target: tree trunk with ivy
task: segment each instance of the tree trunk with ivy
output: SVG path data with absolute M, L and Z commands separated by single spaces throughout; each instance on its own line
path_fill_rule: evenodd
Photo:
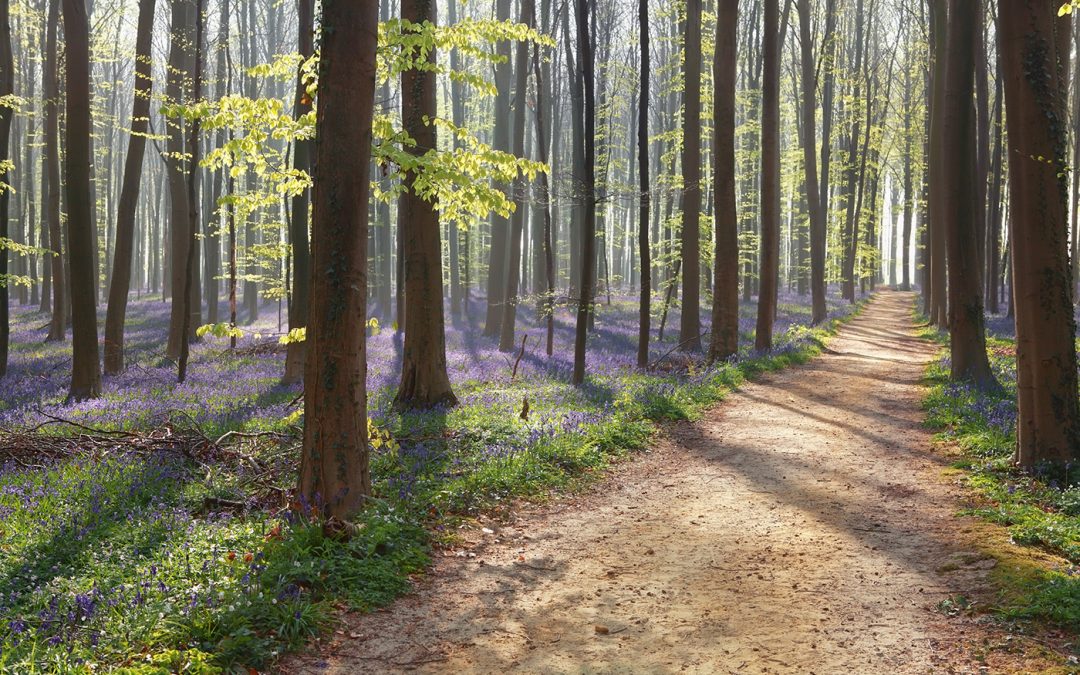
M 371 490 L 367 426 L 366 353 L 367 238 L 370 162 L 356 159 L 370 157 L 375 88 L 378 3 L 334 2 L 324 5 L 322 19 L 319 101 L 316 125 L 312 242 L 312 279 L 305 381 L 305 422 L 298 491 L 300 499 L 330 517 L 347 518 L 360 510 Z
M 1057 18 L 1057 2 L 1009 2 L 1000 4 L 1001 76 L 1004 82 L 1010 183 L 1013 285 L 1015 301 L 1018 395 L 1017 443 L 1014 460 L 1027 469 L 1046 461 L 1063 462 L 1075 461 L 1080 454 L 1080 404 L 1078 400 L 1077 364 L 1068 243 L 1067 121 L 1063 95 L 1068 88 L 1059 55 L 1062 40 L 1068 40 L 1069 20 Z
M 419 194 L 420 183 L 418 170 L 406 169 L 403 179 L 405 190 L 398 201 L 401 219 L 409 224 L 403 239 L 406 310 L 401 380 L 394 402 L 396 406 L 407 408 L 425 408 L 442 404 L 453 405 L 457 402 L 447 374 L 443 304 L 441 234 L 438 213 L 431 199 Z M 435 52 L 433 48 L 426 54 L 428 68 L 404 70 L 401 75 L 402 128 L 416 143 L 407 147 L 406 151 L 421 161 L 427 153 L 437 150 L 436 129 L 427 120 L 437 115 Z M 416 25 L 426 22 L 436 25 L 437 13 L 435 0 L 403 0 L 401 6 L 402 18 Z

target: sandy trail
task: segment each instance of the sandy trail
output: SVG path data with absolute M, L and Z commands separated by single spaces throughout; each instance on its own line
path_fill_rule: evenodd
M 841 673 L 987 672 L 960 655 L 957 643 L 983 639 L 985 630 L 968 621 L 947 620 L 933 608 L 952 593 L 978 591 L 993 560 L 972 551 L 971 524 L 956 517 L 957 491 L 939 478 L 944 460 L 930 451 L 930 435 L 920 425 L 921 375 L 935 348 L 913 337 L 910 294 L 885 292 L 830 343 L 830 352 L 806 365 L 771 375 L 745 387 L 695 423 L 675 425 L 650 453 L 617 469 L 586 495 L 518 513 L 509 523 L 487 524 L 494 534 L 476 533 L 477 543 L 467 554 L 441 558 L 413 593 L 383 611 L 346 618 L 341 630 L 310 654 L 284 662 L 284 671 L 300 673 L 389 672 L 407 670 L 442 672 L 636 672 Z

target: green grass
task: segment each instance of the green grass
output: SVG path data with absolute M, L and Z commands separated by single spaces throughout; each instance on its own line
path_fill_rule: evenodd
M 407 590 L 410 576 L 426 569 L 431 545 L 453 544 L 459 524 L 517 498 L 545 499 L 557 491 L 581 489 L 617 460 L 647 446 L 660 423 L 695 419 L 750 377 L 804 362 L 819 354 L 841 320 L 813 329 L 799 328 L 786 349 L 736 363 L 664 375 L 627 372 L 617 383 L 593 382 L 591 387 L 617 392 L 608 396 L 552 382 L 510 384 L 509 396 L 528 395 L 537 420 L 547 411 L 571 406 L 589 421 L 566 432 L 546 430 L 507 414 L 505 408 L 474 403 L 445 411 L 396 415 L 372 457 L 374 505 L 358 519 L 359 533 L 346 540 L 328 537 L 306 517 L 303 504 L 279 512 L 259 507 L 221 510 L 215 503 L 241 501 L 253 496 L 249 476 L 218 464 L 205 465 L 178 455 L 101 453 L 43 465 L 9 466 L 0 474 L 0 670 L 11 672 L 84 672 L 93 667 L 131 673 L 215 673 L 267 667 L 279 654 L 298 647 L 327 627 L 338 607 L 362 611 L 384 605 Z M 294 482 L 297 444 L 246 446 L 270 478 L 270 489 L 289 490 Z M 283 428 L 279 420 L 266 420 L 266 428 Z
M 938 432 L 937 438 L 956 447 L 962 455 L 952 466 L 963 474 L 965 484 L 974 492 L 975 504 L 964 512 L 1005 527 L 1013 543 L 1046 551 L 1067 561 L 1055 569 L 1029 559 L 1015 559 L 994 569 L 993 577 L 1001 589 L 996 611 L 1003 618 L 1048 622 L 1073 630 L 1080 629 L 1080 479 L 1080 467 L 1042 467 L 1031 474 L 1020 470 L 1012 462 L 1015 428 L 1016 374 L 1015 342 L 1011 339 L 989 338 L 988 351 L 992 368 L 1004 390 L 989 395 L 950 381 L 946 354 L 927 369 L 929 391 L 924 403 L 927 425 Z M 948 335 L 927 327 L 922 336 L 947 345 Z M 998 552 L 1010 559 L 1008 552 Z

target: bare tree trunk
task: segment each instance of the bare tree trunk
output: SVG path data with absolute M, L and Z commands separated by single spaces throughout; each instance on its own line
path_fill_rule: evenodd
M 306 191 L 293 198 L 289 228 L 292 253 L 292 291 L 289 302 L 289 330 L 306 327 L 310 292 L 310 266 L 308 232 L 309 195 Z M 298 0 L 299 23 L 298 30 L 298 52 L 306 59 L 313 56 L 314 0 Z M 293 340 L 288 344 L 283 384 L 302 382 L 306 341 Z M 308 96 L 302 73 L 298 72 L 293 114 L 298 118 L 311 110 L 311 100 Z M 294 169 L 310 172 L 310 141 L 300 140 L 294 143 Z
M 184 302 L 184 289 L 186 277 L 185 263 L 188 259 L 187 251 L 191 216 L 188 191 L 187 173 L 188 163 L 184 158 L 191 149 L 187 144 L 182 119 L 173 117 L 167 121 L 166 161 L 170 199 L 170 254 L 171 304 L 170 323 L 166 356 L 175 360 L 179 358 L 182 344 L 186 339 L 183 329 L 187 307 Z M 195 15 L 195 0 L 172 0 L 172 15 L 170 51 L 166 89 L 166 98 L 173 104 L 191 103 L 190 78 L 194 39 Z
M 687 0 L 687 14 L 684 26 L 684 91 L 682 169 L 684 207 L 682 213 L 683 222 L 681 235 L 682 287 L 682 304 L 680 318 L 680 347 L 688 352 L 702 350 L 700 315 L 700 238 L 699 223 L 701 207 L 701 110 L 700 101 L 702 52 L 701 47 L 701 24 L 702 0 Z
M 80 0 L 63 0 L 65 38 L 67 95 L 66 114 L 66 182 L 68 218 L 67 223 L 71 274 L 73 354 L 69 400 L 83 400 L 98 397 L 102 388 L 97 335 L 95 263 L 92 253 L 94 233 L 89 171 L 91 163 L 89 138 L 91 131 L 90 102 L 89 30 L 85 4 Z
M 1003 150 L 1003 92 L 1002 77 L 996 77 L 993 130 L 994 138 L 994 148 L 991 163 L 991 180 L 988 198 L 989 206 L 986 259 L 987 271 L 985 282 L 985 292 L 987 311 L 995 314 L 999 312 L 999 300 L 998 285 L 1000 278 L 1002 220 Z
M 368 450 L 366 375 L 366 338 L 367 234 L 371 136 L 374 107 L 378 6 L 375 2 L 327 2 L 322 17 L 320 80 L 313 197 L 312 276 L 309 341 L 305 374 L 305 428 L 298 489 L 299 498 L 329 517 L 344 519 L 361 510 L 371 490 Z
M 409 224 L 404 239 L 406 302 L 401 380 L 394 403 L 402 408 L 426 408 L 437 405 L 455 405 L 457 400 L 452 390 L 446 367 L 440 229 L 438 213 L 434 204 L 424 199 L 418 192 L 418 174 L 409 170 L 404 177 L 406 190 L 398 200 L 402 221 Z M 401 72 L 402 128 L 416 142 L 406 150 L 417 157 L 437 150 L 436 127 L 425 122 L 425 118 L 434 118 L 437 113 L 435 63 L 435 51 L 433 47 L 426 56 L 431 69 L 412 69 Z M 436 0 L 401 0 L 401 17 L 415 24 L 437 21 Z
M 199 229 L 198 186 L 200 173 L 199 168 L 200 155 L 199 146 L 200 122 L 197 118 L 188 125 L 186 142 L 190 158 L 188 162 L 186 180 L 189 211 L 183 293 L 183 317 L 178 368 L 178 383 L 185 382 L 190 353 L 191 336 L 200 320 L 200 303 L 197 295 L 200 285 L 197 276 L 199 267 L 197 234 Z M 193 53 L 194 59 L 191 92 L 191 101 L 197 101 L 202 95 L 203 50 L 202 37 L 203 33 L 205 0 L 195 0 Z
M 762 103 L 762 160 L 761 199 L 761 264 L 755 348 L 759 350 L 768 350 L 772 348 L 772 334 L 777 305 L 780 210 L 780 173 L 779 46 L 779 8 L 777 0 L 765 0 L 764 8 Z
M 984 320 L 977 248 L 972 242 L 977 242 L 977 215 L 981 208 L 977 183 L 981 177 L 977 165 L 976 113 L 971 103 L 975 77 L 974 50 L 976 37 L 982 26 L 980 5 L 969 0 L 949 0 L 948 51 L 944 99 L 940 110 L 946 147 L 942 147 L 942 175 L 946 182 L 942 187 L 942 212 L 947 235 L 950 346 L 952 360 L 951 375 L 954 380 L 965 380 L 984 390 L 998 389 L 999 385 L 990 369 L 986 348 Z
M 805 193 L 808 205 L 810 224 L 810 254 L 812 309 L 812 324 L 819 324 L 827 318 L 825 278 L 825 259 L 827 240 L 827 220 L 818 183 L 816 137 L 816 112 L 817 98 L 816 75 L 810 23 L 811 19 L 809 0 L 798 0 L 797 6 L 800 26 L 801 62 L 803 94 L 801 111 L 803 126 L 803 155 L 806 188 Z M 828 45 L 823 45 L 823 49 L 828 49 Z
M 9 224 L 10 190 L 0 188 L 0 379 L 7 374 L 10 333 L 8 263 L 8 252 L 2 245 L 5 240 L 10 237 Z M 14 91 L 14 61 L 12 51 L 9 0 L 0 0 L 0 99 L 11 96 Z M 14 108 L 0 105 L 0 162 L 10 162 L 10 138 Z M 11 180 L 8 170 L 1 170 L 0 175 L 0 183 L 9 184 Z
M 109 375 L 119 374 L 124 368 L 124 328 L 128 296 L 131 285 L 135 222 L 140 189 L 147 130 L 149 125 L 150 103 L 152 91 L 152 32 L 156 0 L 140 0 L 140 7 L 136 43 L 134 98 L 131 121 L 131 136 L 129 141 L 116 223 L 116 238 L 104 333 L 104 374 Z
M 547 172 L 542 172 L 539 176 L 540 185 L 539 198 L 543 205 L 543 247 L 546 289 L 541 308 L 541 315 L 546 319 L 546 353 L 550 358 L 553 354 L 555 285 L 554 254 L 550 194 Z M 543 75 L 542 59 L 539 45 L 534 45 L 533 64 L 537 95 L 535 120 L 539 161 L 544 164 L 548 164 L 548 154 L 547 135 L 548 123 L 544 116 L 548 108 L 544 96 L 547 91 L 546 80 Z M 534 16 L 532 25 L 536 25 Z
M 1018 398 L 1016 462 L 1027 469 L 1045 461 L 1076 461 L 1080 447 L 1080 421 L 1071 280 L 1068 257 L 1068 184 L 1061 167 L 1066 166 L 1066 114 L 1063 95 L 1066 88 L 1059 58 L 1060 40 L 1067 39 L 1069 19 L 1057 19 L 1057 3 L 1028 3 L 1012 2 L 999 4 L 1001 59 L 1009 147 L 1013 277 L 1016 315 Z
M 650 239 L 649 235 L 650 191 L 649 158 L 649 133 L 650 45 L 648 0 L 639 0 L 638 10 L 640 53 L 640 74 L 638 124 L 637 132 L 639 173 L 639 211 L 638 234 L 640 283 L 639 310 L 639 328 L 637 352 L 637 365 L 641 368 L 648 366 L 651 313 L 651 296 L 652 288 Z
M 67 286 L 62 242 L 60 205 L 59 131 L 58 108 L 60 101 L 58 67 L 57 33 L 60 20 L 59 9 L 61 0 L 49 0 L 49 16 L 46 43 L 45 82 L 44 87 L 45 105 L 45 149 L 48 178 L 47 199 L 47 213 L 50 254 L 53 298 L 52 303 L 52 313 L 47 341 L 64 341 L 66 330 Z
M 577 308 L 574 363 L 571 382 L 575 385 L 584 384 L 587 334 L 595 281 L 595 244 L 596 222 L 595 179 L 595 105 L 594 66 L 589 16 L 590 0 L 575 0 L 577 31 L 577 76 L 582 85 L 583 101 L 583 178 L 581 199 L 585 202 L 582 240 L 580 301 Z
M 524 223 L 527 206 L 525 198 L 526 180 L 519 174 L 512 184 L 512 192 L 516 207 L 511 219 L 508 272 L 506 283 L 506 301 L 503 307 L 499 351 L 510 352 L 515 348 L 516 311 L 519 301 Z M 525 113 L 528 96 L 528 43 L 523 40 L 517 44 L 513 114 L 513 155 L 519 157 L 525 156 L 524 144 L 526 120 Z M 520 23 L 530 25 L 534 13 L 533 0 L 521 0 Z M 502 112 L 498 111 L 496 116 L 503 116 Z
M 715 238 L 712 326 L 708 357 L 712 361 L 725 359 L 738 352 L 739 289 L 738 284 L 739 269 L 738 220 L 736 195 L 735 106 L 736 101 L 738 6 L 738 0 L 718 0 L 717 11 L 716 45 L 713 63 L 713 78 L 715 87 L 713 131 L 713 211 Z
M 944 166 L 943 155 L 945 139 L 943 129 L 943 110 L 945 90 L 947 6 L 945 0 L 931 0 L 932 22 L 933 67 L 928 166 L 929 180 L 930 278 L 930 301 L 929 312 L 931 323 L 943 328 L 947 327 L 948 318 L 947 311 L 946 238 L 945 218 L 943 213 L 942 190 L 945 178 L 942 174 Z
M 495 214 L 492 218 L 491 226 L 492 231 L 487 289 L 487 312 L 484 331 L 484 335 L 492 337 L 500 334 L 503 313 L 508 299 L 506 292 L 507 275 L 518 272 L 507 267 L 507 245 L 510 234 L 510 220 Z M 505 60 L 495 66 L 495 83 L 497 87 L 495 105 L 494 150 L 510 152 L 510 118 L 505 112 L 510 109 L 510 44 L 504 40 L 498 47 L 499 56 Z M 496 0 L 496 18 L 501 21 L 510 21 L 510 0 Z M 498 184 L 497 188 L 505 192 L 508 186 Z

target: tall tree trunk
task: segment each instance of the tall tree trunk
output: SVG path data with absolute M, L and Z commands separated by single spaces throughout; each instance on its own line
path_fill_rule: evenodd
M 901 289 L 908 292 L 911 288 L 911 250 L 913 214 L 915 203 L 913 175 L 913 109 L 914 103 L 912 87 L 911 59 L 905 59 L 904 69 L 903 118 L 904 131 L 903 146 L 904 150 L 903 183 L 903 227 L 901 265 Z
M 577 31 L 577 77 L 582 84 L 583 102 L 583 179 L 580 198 L 584 200 L 584 218 L 582 232 L 581 279 L 580 298 L 577 309 L 575 337 L 575 354 L 571 383 L 581 386 L 584 382 L 588 324 L 594 292 L 595 273 L 596 202 L 595 197 L 595 104 L 594 63 L 592 47 L 592 36 L 589 26 L 590 0 L 575 0 Z
M 404 239 L 406 303 L 401 381 L 395 399 L 395 406 L 407 408 L 425 408 L 442 404 L 453 405 L 457 403 L 447 374 L 444 325 L 440 225 L 435 205 L 422 197 L 418 190 L 419 174 L 408 170 L 403 177 L 406 189 L 398 201 L 403 220 L 409 224 Z M 429 68 L 404 70 L 401 76 L 403 130 L 416 142 L 406 150 L 418 158 L 437 150 L 436 127 L 426 121 L 437 115 L 435 63 L 435 52 L 433 47 L 427 54 Z M 424 22 L 437 23 L 436 0 L 402 0 L 401 8 L 402 18 L 418 25 Z
M 848 143 L 848 156 L 845 168 L 845 183 L 844 192 L 846 203 L 846 217 L 843 236 L 842 283 L 842 294 L 850 303 L 855 301 L 855 268 L 858 234 L 858 217 L 856 211 L 856 195 L 866 172 L 856 168 L 856 161 L 859 156 L 859 139 L 862 120 L 857 109 L 853 116 Z M 861 97 L 862 76 L 861 72 L 865 46 L 863 38 L 863 11 L 864 5 L 863 0 L 856 0 L 854 58 L 852 70 L 855 82 L 851 100 L 856 103 Z M 863 143 L 862 167 L 865 168 L 866 147 Z
M 73 355 L 69 400 L 83 400 L 98 397 L 102 388 L 97 334 L 95 266 L 92 254 L 94 233 L 89 171 L 91 163 L 89 138 L 91 132 L 90 89 L 89 29 L 85 3 L 81 0 L 63 0 L 66 61 L 66 161 L 67 223 L 71 274 Z
M 713 65 L 713 80 L 715 85 L 713 132 L 713 211 L 715 239 L 712 329 L 708 356 L 711 361 L 725 359 L 738 352 L 739 289 L 738 284 L 739 267 L 738 222 L 736 194 L 736 179 L 735 120 L 738 11 L 738 0 L 718 0 L 716 38 Z
M 968 0 L 949 0 L 948 45 L 945 92 L 941 111 L 944 137 L 948 145 L 942 148 L 943 178 L 947 181 L 942 187 L 942 212 L 947 235 L 950 346 L 952 360 L 951 375 L 954 380 L 965 380 L 984 390 L 997 389 L 999 385 L 991 372 L 987 355 L 977 245 L 976 218 L 981 208 L 977 186 L 980 176 L 977 166 L 976 114 L 972 103 L 975 75 L 975 41 L 982 25 L 979 3 Z
M 516 207 L 511 219 L 508 272 L 506 283 L 506 301 L 503 307 L 499 348 L 503 352 L 511 352 L 515 347 L 516 312 L 519 301 L 519 287 L 522 276 L 521 269 L 524 226 L 527 204 L 525 199 L 526 181 L 520 172 L 511 187 Z M 526 119 L 525 115 L 528 96 L 528 43 L 522 39 L 517 46 L 515 67 L 515 84 L 513 104 L 513 154 L 517 157 L 526 156 L 524 147 Z M 533 0 L 522 0 L 520 22 L 529 26 L 534 13 Z
M 188 150 L 186 181 L 189 216 L 187 232 L 186 259 L 184 266 L 183 305 L 183 321 L 180 334 L 185 337 L 181 340 L 178 364 L 178 383 L 185 382 L 190 350 L 191 336 L 200 321 L 200 303 L 198 293 L 200 286 L 197 276 L 199 266 L 198 257 L 199 203 L 198 196 L 200 151 L 199 140 L 201 124 L 197 118 L 187 126 L 186 143 Z M 190 100 L 196 101 L 202 96 L 203 48 L 202 42 L 205 0 L 195 0 L 193 52 L 194 58 Z
M 546 355 L 553 356 L 555 291 L 555 270 L 550 194 L 547 172 L 541 172 L 539 176 L 540 187 L 539 198 L 543 205 L 543 216 L 544 220 L 543 231 L 544 277 L 546 285 L 540 315 L 544 317 L 546 322 Z M 544 164 L 548 164 L 548 130 L 550 126 L 544 114 L 550 109 L 545 99 L 547 87 L 539 44 L 534 44 L 533 65 L 536 84 L 536 113 L 535 117 L 537 144 L 539 161 Z M 536 25 L 534 16 L 532 25 Z
M 1058 58 L 1060 40 L 1067 39 L 1069 20 L 1056 18 L 1058 3 L 1000 3 L 1001 60 L 1009 151 L 1013 275 L 1016 315 L 1018 399 L 1016 462 L 1029 469 L 1043 461 L 1074 462 L 1080 453 L 1080 427 L 1072 291 L 1068 254 L 1068 183 L 1062 167 L 1066 166 L 1066 113 L 1063 96 L 1066 87 Z
M 10 190 L 0 187 L 0 379 L 7 374 L 10 332 L 8 262 L 8 253 L 4 245 L 10 236 L 9 223 Z M 0 99 L 11 96 L 14 91 L 14 62 L 12 49 L 9 0 L 0 0 Z M 10 162 L 10 137 L 13 115 L 13 108 L 6 106 L 0 106 L 0 162 Z M 9 184 L 11 180 L 9 171 L 3 169 L 0 173 L 0 183 Z
M 930 322 L 942 328 L 947 327 L 946 225 L 943 210 L 944 163 L 943 156 L 945 142 L 942 110 L 944 106 L 945 86 L 947 10 L 946 0 L 930 0 L 932 12 L 932 34 L 933 66 L 928 166 L 929 176 L 930 284 Z
M 49 16 L 46 43 L 46 54 L 44 80 L 45 132 L 45 159 L 48 177 L 47 198 L 47 212 L 50 254 L 46 254 L 50 261 L 53 294 L 51 318 L 47 341 L 64 341 L 66 331 L 67 285 L 66 281 L 60 208 L 59 128 L 58 109 L 60 102 L 58 63 L 57 32 L 60 21 L 59 9 L 61 0 L 49 0 Z
M 492 230 L 487 291 L 487 312 L 484 331 L 484 335 L 492 337 L 500 334 L 503 313 L 508 299 L 506 294 L 507 274 L 517 274 L 516 270 L 508 268 L 507 259 L 510 224 L 508 219 L 496 214 L 492 218 Z M 510 152 L 510 117 L 506 113 L 510 108 L 510 42 L 501 41 L 498 48 L 499 55 L 503 60 L 495 66 L 495 82 L 497 89 L 495 104 L 494 150 Z M 500 21 L 510 21 L 510 0 L 496 0 L 496 18 Z M 496 188 L 505 192 L 509 186 L 499 184 Z
M 150 103 L 152 92 L 152 32 L 156 0 L 140 0 L 139 17 L 136 38 L 134 97 L 131 121 L 131 133 L 125 163 L 123 182 L 118 208 L 113 265 L 104 332 L 104 374 L 109 375 L 119 374 L 124 368 L 124 328 L 128 296 L 131 285 L 135 222 L 140 189 L 147 130 L 149 125 Z
M 188 191 L 186 154 L 191 151 L 187 144 L 183 121 L 179 118 L 167 119 L 166 161 L 170 199 L 170 254 L 171 302 L 170 323 L 166 353 L 167 357 L 174 360 L 179 358 L 182 344 L 185 340 L 183 329 L 185 318 L 184 288 L 186 276 L 185 263 L 188 259 L 187 250 L 189 238 L 188 231 L 191 217 Z M 172 16 L 170 50 L 166 90 L 166 98 L 173 104 L 191 103 L 190 83 L 195 21 L 195 0 L 172 0 Z
M 985 40 L 984 21 L 986 0 L 967 0 L 975 6 L 972 12 L 978 22 L 978 29 L 975 33 L 973 51 L 975 62 L 976 142 L 975 211 L 975 252 L 978 290 L 981 297 L 982 278 L 986 275 L 985 254 L 986 250 L 987 218 L 986 205 L 990 158 L 990 120 L 987 54 Z
M 293 198 L 289 227 L 292 256 L 292 291 L 289 303 L 289 331 L 306 327 L 310 292 L 310 267 L 308 231 L 309 194 L 305 191 Z M 298 0 L 299 23 L 298 30 L 298 51 L 306 60 L 313 55 L 314 0 Z M 283 384 L 293 384 L 301 381 L 303 376 L 306 341 L 292 340 L 288 344 Z M 294 105 L 294 117 L 299 118 L 311 110 L 311 101 L 307 94 L 302 72 L 298 72 Z M 300 140 L 294 143 L 294 168 L 301 171 L 310 172 L 310 141 Z
M 772 348 L 772 334 L 777 305 L 780 210 L 780 182 L 779 37 L 779 6 L 777 0 L 764 0 L 762 104 L 762 118 L 761 145 L 762 151 L 761 194 L 761 253 L 760 286 L 755 344 L 757 350 L 768 350 Z
M 827 222 L 818 183 L 816 137 L 816 113 L 817 97 L 815 62 L 812 45 L 810 4 L 809 0 L 798 0 L 797 8 L 799 16 L 801 49 L 801 61 L 803 94 L 801 111 L 803 126 L 803 154 L 806 187 L 805 194 L 807 200 L 810 220 L 810 254 L 812 311 L 812 324 L 819 324 L 827 318 L 825 278 L 826 228 Z
M 994 120 L 992 126 L 994 137 L 994 147 L 991 162 L 991 181 L 988 196 L 987 240 L 985 292 L 987 311 L 994 314 L 999 313 L 998 286 L 1000 276 L 1002 220 L 1003 156 L 1003 92 L 1002 76 L 996 78 L 994 106 Z M 1073 172 L 1074 181 L 1078 172 Z
M 640 75 L 637 141 L 638 145 L 639 201 L 638 240 L 640 282 L 637 366 L 644 369 L 648 364 L 651 315 L 651 297 L 652 287 L 649 227 L 650 200 L 649 137 L 650 45 L 648 0 L 639 0 L 638 12 L 640 53 Z
M 460 237 L 461 233 L 456 223 L 450 222 L 447 228 L 449 249 L 450 279 L 451 317 L 455 320 L 462 315 L 462 295 Z M 452 122 L 459 128 L 465 125 L 465 102 L 462 82 L 452 78 L 450 84 Z M 448 0 L 448 23 L 453 26 L 458 22 L 457 11 L 458 0 Z M 452 73 L 461 69 L 459 53 L 453 48 L 450 52 L 450 65 Z M 461 148 L 461 142 L 455 134 L 453 142 L 455 150 Z
M 687 14 L 684 26 L 684 85 L 682 162 L 683 198 L 681 245 L 680 257 L 683 277 L 679 340 L 681 348 L 688 351 L 700 351 L 702 347 L 700 337 L 700 236 L 699 225 L 701 206 L 701 108 L 700 104 L 702 52 L 701 45 L 702 0 L 687 0 Z
M 316 506 L 327 516 L 343 520 L 361 510 L 370 492 L 366 374 L 367 229 L 372 122 L 374 113 L 378 4 L 373 2 L 333 2 L 323 8 L 322 21 L 319 100 L 316 128 L 313 204 L 311 301 L 305 375 L 305 424 L 298 490 L 302 502 Z

